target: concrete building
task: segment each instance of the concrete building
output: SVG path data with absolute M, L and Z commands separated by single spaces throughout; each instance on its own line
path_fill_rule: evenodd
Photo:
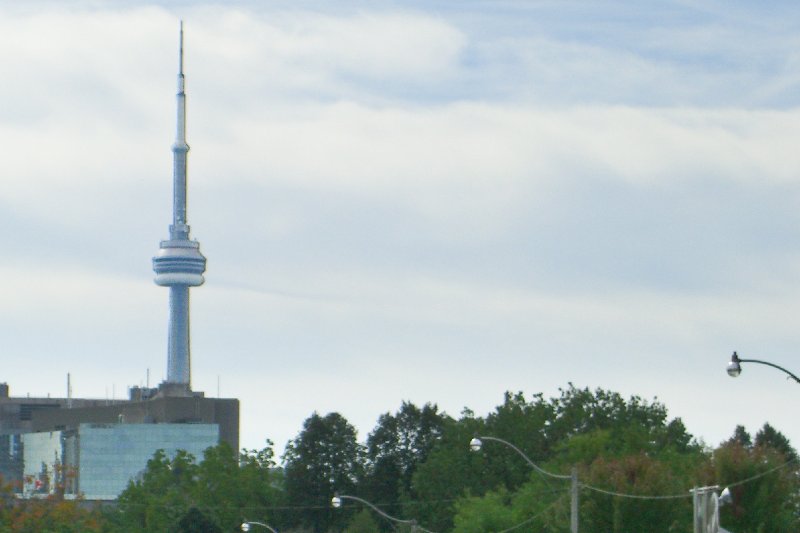
M 44 398 L 30 397 L 10 397 L 10 386 L 6 383 L 0 383 L 0 476 L 4 482 L 18 484 L 22 481 L 23 463 L 23 449 L 21 435 L 35 431 L 34 427 L 42 427 L 34 424 L 34 417 L 39 413 L 51 411 L 64 412 L 69 408 L 88 409 L 114 406 L 129 402 L 123 400 L 80 399 L 48 397 Z
M 186 450 L 200 460 L 206 448 L 225 442 L 234 450 L 239 450 L 239 404 L 238 399 L 206 398 L 200 393 L 184 396 L 165 396 L 159 394 L 159 389 L 143 389 L 135 387 L 130 390 L 130 400 L 109 400 L 70 398 L 39 398 L 0 396 L 0 474 L 4 482 L 13 484 L 16 492 L 21 495 L 52 493 L 59 486 L 65 486 L 66 494 L 81 495 L 87 499 L 113 499 L 126 487 L 127 481 L 139 473 L 157 450 L 162 449 L 173 455 L 178 449 Z M 95 454 L 113 463 L 115 457 L 124 468 L 96 468 Z M 4 383 L 0 385 L 0 393 L 8 393 L 10 387 Z M 73 482 L 59 476 L 71 471 Z M 109 493 L 107 487 L 119 487 L 118 493 Z

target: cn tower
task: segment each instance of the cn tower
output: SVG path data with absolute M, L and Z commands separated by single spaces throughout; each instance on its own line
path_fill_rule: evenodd
M 206 265 L 206 258 L 200 253 L 198 241 L 189 239 L 190 228 L 187 222 L 187 154 L 190 148 L 186 142 L 186 111 L 185 80 L 183 70 L 183 25 L 181 21 L 180 30 L 179 65 L 177 95 L 177 130 L 175 142 L 172 147 L 173 155 L 173 219 L 169 229 L 169 240 L 161 241 L 159 251 L 153 259 L 153 268 L 156 274 L 155 283 L 160 286 L 169 287 L 169 306 L 168 363 L 166 383 L 172 389 L 191 390 L 190 351 L 189 288 L 202 285 L 204 281 L 203 275 Z

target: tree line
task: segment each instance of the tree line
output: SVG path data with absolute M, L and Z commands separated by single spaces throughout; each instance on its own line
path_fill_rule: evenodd
M 392 522 L 358 501 L 344 498 L 341 509 L 330 506 L 333 495 L 348 495 L 373 504 L 390 517 L 419 524 L 424 530 L 440 533 L 483 533 L 507 531 L 570 532 L 570 482 L 538 473 L 519 453 L 497 441 L 486 440 L 480 451 L 470 451 L 469 442 L 475 436 L 489 436 L 512 443 L 542 470 L 564 476 L 576 468 L 579 481 L 580 531 L 620 533 L 634 531 L 662 533 L 692 531 L 692 501 L 690 488 L 711 485 L 730 486 L 734 502 L 721 508 L 722 526 L 736 533 L 800 532 L 800 473 L 797 454 L 785 436 L 767 423 L 752 436 L 742 425 L 735 428 L 730 439 L 712 448 L 690 435 L 679 418 L 669 418 L 665 405 L 600 389 L 577 388 L 570 384 L 551 399 L 540 394 L 506 393 L 501 405 L 483 418 L 466 408 L 456 419 L 439 410 L 436 405 L 404 402 L 396 412 L 382 414 L 364 442 L 359 442 L 355 428 L 339 413 L 311 414 L 277 463 L 271 441 L 262 450 L 243 450 L 238 455 L 224 444 L 207 450 L 201 459 L 182 452 L 173 457 L 157 452 L 140 478 L 131 482 L 114 505 L 96 509 L 77 502 L 6 502 L 0 517 L 0 532 L 220 532 L 239 531 L 243 520 L 262 522 L 283 533 L 368 533 L 411 530 L 406 523 Z

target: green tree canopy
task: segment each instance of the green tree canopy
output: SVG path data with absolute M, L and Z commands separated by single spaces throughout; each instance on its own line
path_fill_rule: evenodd
M 198 464 L 192 455 L 179 451 L 172 459 L 162 450 L 157 451 L 147 465 L 140 479 L 131 482 L 118 499 L 117 507 L 106 514 L 115 531 L 124 532 L 181 532 L 201 524 L 208 524 L 209 531 L 229 531 L 239 527 L 244 519 L 267 521 L 271 516 L 271 510 L 283 504 L 283 493 L 279 486 L 280 477 L 273 468 L 271 443 L 261 451 L 245 451 L 237 461 L 235 453 L 226 443 L 205 450 L 203 460 Z
M 466 408 L 456 420 L 429 404 L 419 407 L 405 401 L 396 412 L 382 415 L 363 446 L 358 443 L 355 429 L 339 413 L 312 414 L 285 450 L 282 469 L 277 468 L 270 443 L 262 450 L 244 450 L 238 457 L 225 444 L 207 449 L 201 462 L 183 451 L 171 456 L 157 451 L 137 480 L 131 482 L 114 507 L 101 513 L 59 499 L 28 501 L 0 506 L 0 533 L 54 532 L 180 533 L 194 531 L 237 531 L 243 519 L 268 523 L 282 531 L 325 533 L 340 531 L 350 533 L 385 530 L 410 531 L 409 527 L 379 519 L 369 510 L 353 504 L 334 511 L 329 503 L 335 492 L 361 497 L 398 519 L 415 520 L 426 529 L 443 533 L 489 533 L 507 530 L 568 533 L 570 513 L 570 470 L 578 472 L 581 531 L 670 533 L 691 530 L 692 502 L 689 490 L 702 485 L 730 486 L 734 502 L 722 508 L 722 525 L 735 533 L 787 533 L 800 531 L 800 471 L 796 452 L 782 432 L 766 423 L 752 438 L 743 426 L 736 426 L 732 437 L 714 450 L 696 443 L 679 418 L 669 418 L 664 404 L 600 389 L 578 389 L 571 384 L 552 399 L 539 394 L 506 393 L 502 403 L 483 418 Z M 535 469 L 512 448 L 488 438 L 479 452 L 469 450 L 469 441 L 476 436 L 494 437 L 515 445 L 539 467 L 558 476 L 548 476 Z M 2 494 L 6 502 L 13 498 L 8 487 Z
M 304 508 L 295 515 L 295 522 L 310 527 L 317 533 L 325 532 L 333 525 L 341 526 L 347 521 L 347 513 L 340 511 L 333 514 L 330 503 L 336 491 L 346 494 L 355 494 L 357 486 L 357 480 L 362 477 L 363 451 L 356 439 L 356 429 L 339 413 L 330 413 L 323 417 L 314 412 L 303 424 L 303 429 L 296 438 L 288 443 L 283 457 L 284 465 L 286 496 L 288 505 Z
M 359 488 L 368 500 L 390 506 L 400 512 L 398 505 L 401 495 L 411 495 L 412 477 L 418 466 L 426 460 L 431 450 L 443 433 L 445 424 L 450 418 L 446 415 L 438 412 L 437 406 L 429 403 L 420 408 L 409 402 L 404 402 L 394 415 L 387 413 L 380 416 L 374 430 L 368 436 L 366 446 L 364 477 L 359 483 Z
M 222 533 L 222 529 L 217 524 L 202 513 L 198 508 L 193 506 L 189 510 L 178 522 L 178 533 Z
M 798 458 L 796 450 L 791 445 L 788 438 L 778 431 L 768 423 L 765 423 L 763 427 L 756 433 L 754 445 L 757 447 L 769 448 L 778 452 L 788 461 L 796 461 Z
M 557 396 L 548 400 L 541 394 L 535 394 L 528 400 L 523 393 L 506 393 L 503 403 L 483 419 L 477 418 L 468 410 L 459 420 L 446 425 L 442 437 L 413 477 L 412 490 L 419 501 L 419 515 L 433 528 L 445 530 L 452 528 L 456 507 L 450 502 L 468 493 L 474 498 L 502 488 L 513 493 L 529 483 L 536 484 L 530 490 L 538 494 L 553 493 L 553 498 L 539 498 L 543 508 L 564 489 L 564 483 L 533 473 L 526 461 L 511 448 L 495 442 L 486 442 L 480 453 L 469 452 L 468 443 L 474 435 L 484 435 L 502 439 L 514 444 L 535 463 L 554 473 L 566 476 L 575 465 L 588 472 L 595 460 L 644 455 L 649 458 L 673 458 L 683 473 L 692 468 L 690 461 L 678 460 L 682 455 L 702 455 L 702 447 L 695 443 L 680 419 L 668 419 L 666 408 L 658 401 L 648 402 L 637 396 L 626 399 L 617 393 L 600 389 L 594 390 L 576 388 L 571 384 Z M 458 507 L 459 514 L 469 512 L 465 505 Z M 506 500 L 510 505 L 515 499 L 511 497 Z

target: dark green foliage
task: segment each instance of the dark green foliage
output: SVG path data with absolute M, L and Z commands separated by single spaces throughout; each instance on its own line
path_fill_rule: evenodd
M 694 474 L 705 456 L 692 439 L 679 419 L 668 420 L 665 407 L 657 402 L 649 403 L 636 396 L 626 400 L 616 393 L 600 390 L 578 389 L 570 385 L 559 397 L 547 401 L 539 394 L 527 403 L 521 394 L 506 396 L 506 402 L 487 418 L 484 431 L 515 444 L 538 465 L 556 475 L 567 475 L 573 466 L 578 466 L 579 480 L 612 491 L 637 494 L 683 494 L 687 497 L 677 503 L 673 501 L 645 502 L 641 500 L 624 500 L 585 490 L 581 491 L 580 517 L 582 530 L 617 532 L 637 531 L 666 532 L 691 526 L 691 503 L 685 478 Z M 459 503 L 454 521 L 455 532 L 494 531 L 530 520 L 527 525 L 531 531 L 569 531 L 569 480 L 555 478 L 537 473 L 513 450 L 502 444 L 486 441 L 481 454 L 486 457 L 484 489 L 494 487 L 484 498 L 470 498 Z M 465 488 L 473 494 L 482 494 L 481 488 L 474 485 Z M 514 476 L 501 474 L 497 467 L 515 472 Z
M 373 516 L 373 512 L 368 509 L 362 509 L 361 511 L 355 514 L 348 524 L 346 530 L 345 528 L 344 533 L 374 533 L 380 529 L 378 523 Z
M 475 417 L 472 412 L 465 410 L 460 420 L 447 422 L 441 438 L 431 451 L 426 461 L 418 466 L 412 478 L 414 505 L 408 507 L 409 513 L 416 517 L 426 528 L 440 532 L 449 530 L 455 509 L 454 504 L 461 497 L 469 493 L 484 494 L 487 481 L 493 479 L 486 467 L 487 463 L 484 455 L 472 453 L 467 445 L 473 436 L 485 433 L 485 421 Z
M 553 445 L 565 442 L 575 435 L 591 433 L 598 430 L 610 431 L 610 453 L 622 454 L 670 449 L 681 453 L 698 449 L 680 419 L 667 420 L 667 411 L 665 406 L 658 402 L 650 403 L 635 395 L 626 401 L 620 394 L 601 389 L 591 392 L 588 388 L 577 389 L 571 383 L 568 388 L 561 391 L 561 397 L 551 400 L 555 417 L 547 431 Z
M 116 532 L 179 532 L 202 523 L 215 525 L 222 531 L 230 531 L 239 526 L 244 518 L 267 522 L 268 510 L 282 505 L 283 494 L 279 487 L 280 478 L 275 469 L 270 446 L 260 451 L 245 451 L 238 462 L 235 454 L 226 443 L 206 450 L 203 460 L 198 464 L 193 456 L 180 451 L 171 459 L 162 451 L 158 451 L 148 464 L 140 480 L 130 483 L 127 489 L 119 496 L 117 508 L 107 513 L 107 519 Z
M 174 458 L 158 451 L 142 474 L 119 498 L 118 505 L 101 515 L 65 505 L 48 507 L 45 501 L 6 506 L 0 531 L 78 531 L 136 533 L 150 532 L 167 533 L 237 531 L 244 519 L 268 523 L 280 531 L 296 533 L 358 533 L 411 530 L 407 524 L 396 523 L 353 501 L 336 510 L 329 504 L 335 492 L 366 499 L 397 520 L 416 520 L 426 529 L 443 533 L 488 533 L 506 530 L 569 533 L 571 472 L 574 468 L 580 482 L 580 531 L 670 533 L 692 531 L 692 487 L 730 484 L 734 503 L 721 508 L 722 526 L 737 533 L 792 533 L 800 531 L 800 479 L 796 452 L 786 437 L 767 423 L 752 439 L 744 427 L 737 426 L 731 438 L 713 451 L 696 443 L 679 418 L 669 419 L 664 405 L 599 389 L 594 391 L 568 386 L 554 398 L 507 393 L 502 404 L 484 418 L 465 409 L 457 421 L 439 412 L 434 405 L 417 406 L 405 401 L 397 412 L 382 415 L 363 447 L 357 442 L 355 429 L 338 413 L 310 415 L 298 436 L 287 444 L 283 471 L 276 469 L 271 447 L 243 452 L 238 459 L 225 445 L 207 449 L 201 462 L 181 451 Z M 514 444 L 542 469 L 562 478 L 541 474 L 510 447 L 488 438 L 479 452 L 470 452 L 469 441 L 475 436 L 494 437 Z
M 292 522 L 312 528 L 315 533 L 325 532 L 332 526 L 341 526 L 346 522 L 348 513 L 341 510 L 335 513 L 331 507 L 330 502 L 335 493 L 356 494 L 356 481 L 362 476 L 363 451 L 356 439 L 356 430 L 339 413 L 330 413 L 324 417 L 314 413 L 305 422 L 299 436 L 288 443 L 284 456 L 285 487 L 288 505 L 303 508 L 294 515 Z
M 796 452 L 790 444 L 789 440 L 782 433 L 778 431 L 766 422 L 760 431 L 756 435 L 754 445 L 757 447 L 768 448 L 780 453 L 786 461 L 796 461 L 798 457 Z
M 503 404 L 497 407 L 495 412 L 487 414 L 484 435 L 498 437 L 513 443 L 535 462 L 545 461 L 549 456 L 553 439 L 553 428 L 551 422 L 556 418 L 553 404 L 545 401 L 542 394 L 535 394 L 530 402 L 526 400 L 522 392 L 512 394 L 506 391 Z M 509 488 L 515 488 L 527 481 L 530 470 L 524 459 L 508 447 L 494 443 L 487 443 L 488 448 L 483 453 L 492 459 L 486 465 L 491 477 Z
M 461 499 L 455 506 L 456 513 L 454 519 L 455 530 L 464 533 L 482 533 L 507 529 L 518 523 L 514 511 L 511 507 L 511 497 L 505 489 L 501 488 L 496 491 L 489 492 L 483 497 L 474 497 Z
M 800 531 L 800 522 L 797 515 L 800 502 L 798 491 L 798 465 L 794 463 L 782 468 L 787 463 L 783 453 L 766 446 L 755 446 L 748 448 L 736 443 L 728 442 L 714 452 L 714 465 L 716 477 L 721 487 L 744 480 L 750 481 L 730 487 L 733 498 L 733 504 L 721 508 L 721 521 L 723 526 L 738 533 L 787 533 Z
M 431 450 L 443 433 L 446 422 L 450 421 L 449 417 L 440 413 L 435 405 L 425 404 L 421 409 L 409 402 L 404 402 L 395 415 L 387 413 L 380 416 L 376 427 L 367 439 L 364 475 L 358 484 L 361 492 L 367 500 L 387 506 L 401 517 L 405 514 L 399 505 L 402 496 L 407 498 L 412 492 L 412 478 L 418 466 L 426 460 Z
M 599 390 L 592 392 L 571 386 L 549 402 L 536 395 L 530 403 L 519 396 L 506 395 L 506 402 L 483 422 L 472 417 L 458 421 L 456 425 L 470 426 L 516 444 L 548 472 L 563 474 L 576 465 L 582 486 L 580 493 L 580 522 L 582 531 L 668 533 L 691 530 L 693 509 L 689 491 L 692 487 L 739 482 L 733 487 L 734 505 L 722 508 L 722 523 L 737 533 L 755 533 L 800 531 L 800 485 L 795 451 L 782 434 L 767 424 L 757 435 L 753 445 L 744 427 L 737 427 L 733 438 L 712 453 L 695 443 L 679 419 L 668 420 L 665 407 L 658 402 L 648 403 L 635 396 L 626 401 L 615 393 Z M 525 522 L 525 531 L 569 532 L 569 482 L 540 475 L 525 464 L 504 455 L 484 442 L 483 486 L 465 474 L 458 478 L 464 497 L 452 508 L 454 532 L 463 533 L 498 531 Z M 424 485 L 430 481 L 422 478 L 435 459 L 438 469 L 446 465 L 447 450 L 436 448 L 427 464 L 420 466 L 415 482 Z M 520 485 L 513 476 L 503 477 L 495 468 L 494 463 L 527 473 L 528 478 Z M 450 526 L 448 508 L 439 508 L 438 514 L 427 517 L 444 531 Z M 504 427 L 495 422 L 503 417 L 517 418 L 517 423 Z M 517 440 L 506 437 L 520 427 L 525 427 L 529 437 L 516 433 Z M 535 423 L 537 412 L 549 413 L 544 423 Z M 463 457 L 463 450 L 449 450 L 449 457 Z M 645 498 L 623 497 L 608 493 L 626 494 Z M 458 468 L 470 469 L 470 463 L 462 462 Z M 676 496 L 668 498 L 652 498 L 648 496 Z
M 727 442 L 727 444 L 737 444 L 743 447 L 748 448 L 752 447 L 752 439 L 749 433 L 747 432 L 745 427 L 741 425 L 737 425 L 734 431 L 733 435 Z
M 192 489 L 196 475 L 197 467 L 193 456 L 181 450 L 171 460 L 163 450 L 158 450 L 148 462 L 141 479 L 131 483 L 118 499 L 118 510 L 115 515 L 111 515 L 120 531 L 132 532 L 175 531 L 178 523 L 193 504 Z
M 178 533 L 221 533 L 222 531 L 218 525 L 207 517 L 196 507 L 191 507 L 187 513 L 182 517 L 178 524 Z
M 621 459 L 626 457 L 671 458 L 686 475 L 693 468 L 678 458 L 685 456 L 702 456 L 702 448 L 693 442 L 680 419 L 668 420 L 666 408 L 658 402 L 647 402 L 636 396 L 626 400 L 617 393 L 601 390 L 579 389 L 570 384 L 558 397 L 547 400 L 539 393 L 527 400 L 523 393 L 506 393 L 503 404 L 484 419 L 475 418 L 468 412 L 462 419 L 447 426 L 441 440 L 431 453 L 429 459 L 419 467 L 412 487 L 421 503 L 419 517 L 435 529 L 446 530 L 452 527 L 456 507 L 449 501 L 465 494 L 481 496 L 492 490 L 505 489 L 514 492 L 532 484 L 531 493 L 553 495 L 547 498 L 537 497 L 537 505 L 530 504 L 527 510 L 538 509 L 543 513 L 567 488 L 563 481 L 531 473 L 532 469 L 518 453 L 503 444 L 487 441 L 480 453 L 469 452 L 468 441 L 475 435 L 493 436 L 513 443 L 534 462 L 557 474 L 566 475 L 575 464 L 587 472 L 597 459 Z M 525 519 L 524 512 L 512 508 L 516 497 L 509 497 L 507 515 Z M 568 512 L 557 506 L 547 512 Z M 469 512 L 462 503 L 458 513 Z M 545 521 L 539 521 L 540 527 L 549 527 Z M 475 520 L 462 521 L 474 524 Z
M 702 479 L 705 456 L 692 454 L 655 457 L 642 453 L 613 458 L 597 458 L 586 468 L 581 470 L 581 479 L 586 484 L 613 492 L 644 496 L 678 496 L 670 499 L 643 499 L 619 497 L 590 490 L 582 490 L 581 517 L 588 530 L 622 533 L 630 531 L 647 531 L 653 533 L 668 533 L 674 531 L 690 531 L 692 527 L 692 502 L 688 490 Z

